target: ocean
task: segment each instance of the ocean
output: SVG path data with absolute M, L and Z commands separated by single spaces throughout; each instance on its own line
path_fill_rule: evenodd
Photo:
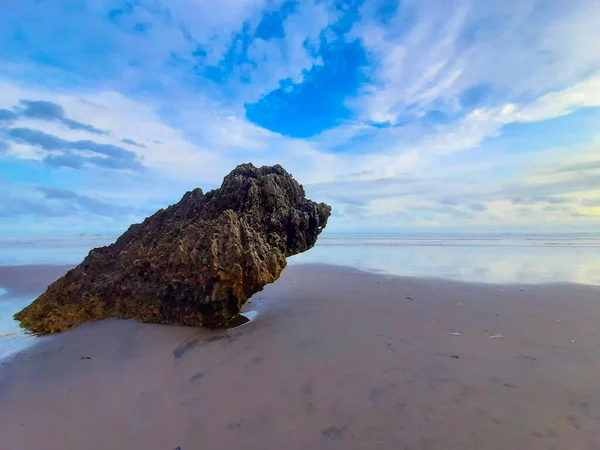
M 290 263 L 316 262 L 348 266 L 395 275 L 417 277 L 435 277 L 460 281 L 491 283 L 536 283 L 559 282 L 600 285 L 600 233 L 540 234 L 488 234 L 415 234 L 409 235 L 377 234 L 330 234 L 322 236 L 315 248 L 308 252 L 289 258 Z
M 320 263 L 346 266 L 393 275 L 416 277 L 434 277 L 467 282 L 509 284 L 553 283 L 560 282 L 595 285 L 600 285 L 600 233 L 538 234 L 497 234 L 348 234 L 324 232 L 315 247 L 309 251 L 289 258 L 289 264 Z M 113 243 L 117 236 L 97 234 L 38 238 L 0 238 L 0 267 L 36 265 L 30 269 L 33 276 L 44 265 L 77 265 L 92 248 Z M 34 292 L 16 295 L 3 285 L 0 277 L 0 359 L 30 345 L 36 338 L 25 333 L 12 318 L 13 314 L 28 304 L 44 290 L 43 286 Z

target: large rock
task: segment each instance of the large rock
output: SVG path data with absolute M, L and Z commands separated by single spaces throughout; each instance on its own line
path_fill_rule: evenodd
M 306 251 L 314 245 L 330 214 L 331 208 L 324 203 L 318 204 L 306 199 L 304 189 L 280 166 L 255 168 L 251 163 L 239 166 L 226 176 L 221 187 L 204 195 L 199 188 L 186 193 L 178 204 L 160 210 L 140 224 L 132 225 L 114 244 L 92 250 L 82 263 L 55 282 L 33 303 L 14 316 L 24 327 L 36 332 L 61 332 L 85 322 L 111 317 L 130 318 L 149 323 L 174 323 L 195 326 L 218 327 L 226 325 L 238 313 L 245 302 L 268 283 L 274 282 L 286 265 L 286 257 Z

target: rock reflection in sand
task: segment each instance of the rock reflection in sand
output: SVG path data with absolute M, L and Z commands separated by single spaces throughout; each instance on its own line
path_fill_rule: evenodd
M 258 314 L 258 311 L 249 311 L 241 313 L 235 317 L 228 327 L 220 330 L 209 330 L 200 328 L 195 335 L 179 346 L 172 352 L 175 359 L 180 359 L 186 353 L 196 347 L 219 341 L 224 341 L 228 344 L 235 342 L 239 337 L 239 333 L 235 334 L 234 330 L 237 330 L 246 324 L 255 319 Z

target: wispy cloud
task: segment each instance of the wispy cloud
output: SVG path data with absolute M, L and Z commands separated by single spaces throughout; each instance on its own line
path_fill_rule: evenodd
M 406 116 L 424 115 L 428 110 L 437 109 L 451 116 L 462 112 L 478 96 L 477 103 L 483 102 L 495 106 L 515 99 L 539 96 L 583 79 L 598 68 L 598 53 L 579 43 L 590 41 L 596 33 L 593 19 L 600 15 L 598 3 L 589 1 L 576 1 L 568 4 L 556 3 L 540 4 L 532 0 L 504 2 L 500 3 L 459 1 L 442 5 L 438 2 L 409 0 L 402 2 L 388 23 L 381 23 L 372 2 L 365 2 L 363 18 L 354 31 L 363 41 L 381 67 L 376 83 L 366 91 L 362 102 L 366 115 L 376 121 L 396 123 Z M 564 111 L 567 106 L 566 98 L 577 92 L 577 88 L 565 91 L 560 109 Z M 557 100 L 550 97 L 547 101 L 557 106 Z
M 120 140 L 122 141 L 121 142 L 125 144 L 132 145 L 136 147 L 145 148 L 146 146 L 131 139 L 125 138 Z
M 59 105 L 55 103 L 47 101 L 20 100 L 20 105 L 15 108 L 23 117 L 51 121 L 56 121 L 73 130 L 81 130 L 96 134 L 109 134 L 107 131 L 98 129 L 98 128 L 69 119 L 65 115 L 63 108 Z
M 65 189 L 54 188 L 33 185 L 28 191 L 18 190 L 13 185 L 0 186 L 0 194 L 2 198 L 0 205 L 0 218 L 4 219 L 0 224 L 0 228 L 4 231 L 15 232 L 34 229 L 38 231 L 52 232 L 69 230 L 73 232 L 78 231 L 95 231 L 120 229 L 127 226 L 132 222 L 137 221 L 153 212 L 153 208 L 143 208 L 111 199 L 86 195 Z
M 545 173 L 553 174 L 568 173 L 579 173 L 596 170 L 600 169 L 600 159 L 596 160 L 585 161 L 567 164 L 562 164 L 551 168 L 545 169 L 547 171 Z
M 12 121 L 17 119 L 18 115 L 13 111 L 12 111 L 5 109 L 0 109 L 0 122 L 3 121 Z
M 79 194 L 70 190 L 40 186 L 37 189 L 44 194 L 46 200 L 56 201 L 63 206 L 67 205 L 68 209 L 74 207 L 93 214 L 103 216 L 131 215 L 135 212 L 128 207 L 120 206 L 109 202 L 103 201 L 84 195 Z
M 512 199 L 512 203 L 516 205 L 528 205 L 544 203 L 553 204 L 551 205 L 558 204 L 567 204 L 572 202 L 572 199 L 566 198 L 553 197 L 545 196 L 535 196 L 531 197 L 517 197 Z
M 101 144 L 90 140 L 68 141 L 41 131 L 25 128 L 11 128 L 6 133 L 6 137 L 20 143 L 26 143 L 50 153 L 42 159 L 48 163 L 59 167 L 64 166 L 74 168 L 80 168 L 86 165 L 98 166 L 117 169 L 127 169 L 140 171 L 144 168 L 139 161 L 136 154 L 123 148 L 109 144 Z

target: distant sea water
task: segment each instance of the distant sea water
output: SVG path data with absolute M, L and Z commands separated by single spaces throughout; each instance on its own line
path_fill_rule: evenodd
M 436 277 L 461 281 L 491 283 L 532 283 L 565 282 L 600 285 L 600 233 L 538 234 L 375 234 L 340 234 L 324 232 L 312 250 L 288 259 L 290 264 L 319 263 L 349 266 L 364 270 L 403 276 L 422 277 Z M 78 264 L 91 249 L 114 242 L 117 236 L 100 234 L 36 238 L 0 238 L 0 266 L 40 264 Z M 12 318 L 13 314 L 31 302 L 34 298 L 16 298 L 5 287 L 0 285 L 0 359 L 30 344 L 33 338 L 22 331 Z
M 324 234 L 312 251 L 289 258 L 290 263 L 318 262 L 350 266 L 366 270 L 403 276 L 422 277 L 436 277 L 461 281 L 491 283 L 533 283 L 566 282 L 583 284 L 600 285 L 600 233 L 526 234 L 486 234 L 415 234 L 409 235 L 377 234 Z

